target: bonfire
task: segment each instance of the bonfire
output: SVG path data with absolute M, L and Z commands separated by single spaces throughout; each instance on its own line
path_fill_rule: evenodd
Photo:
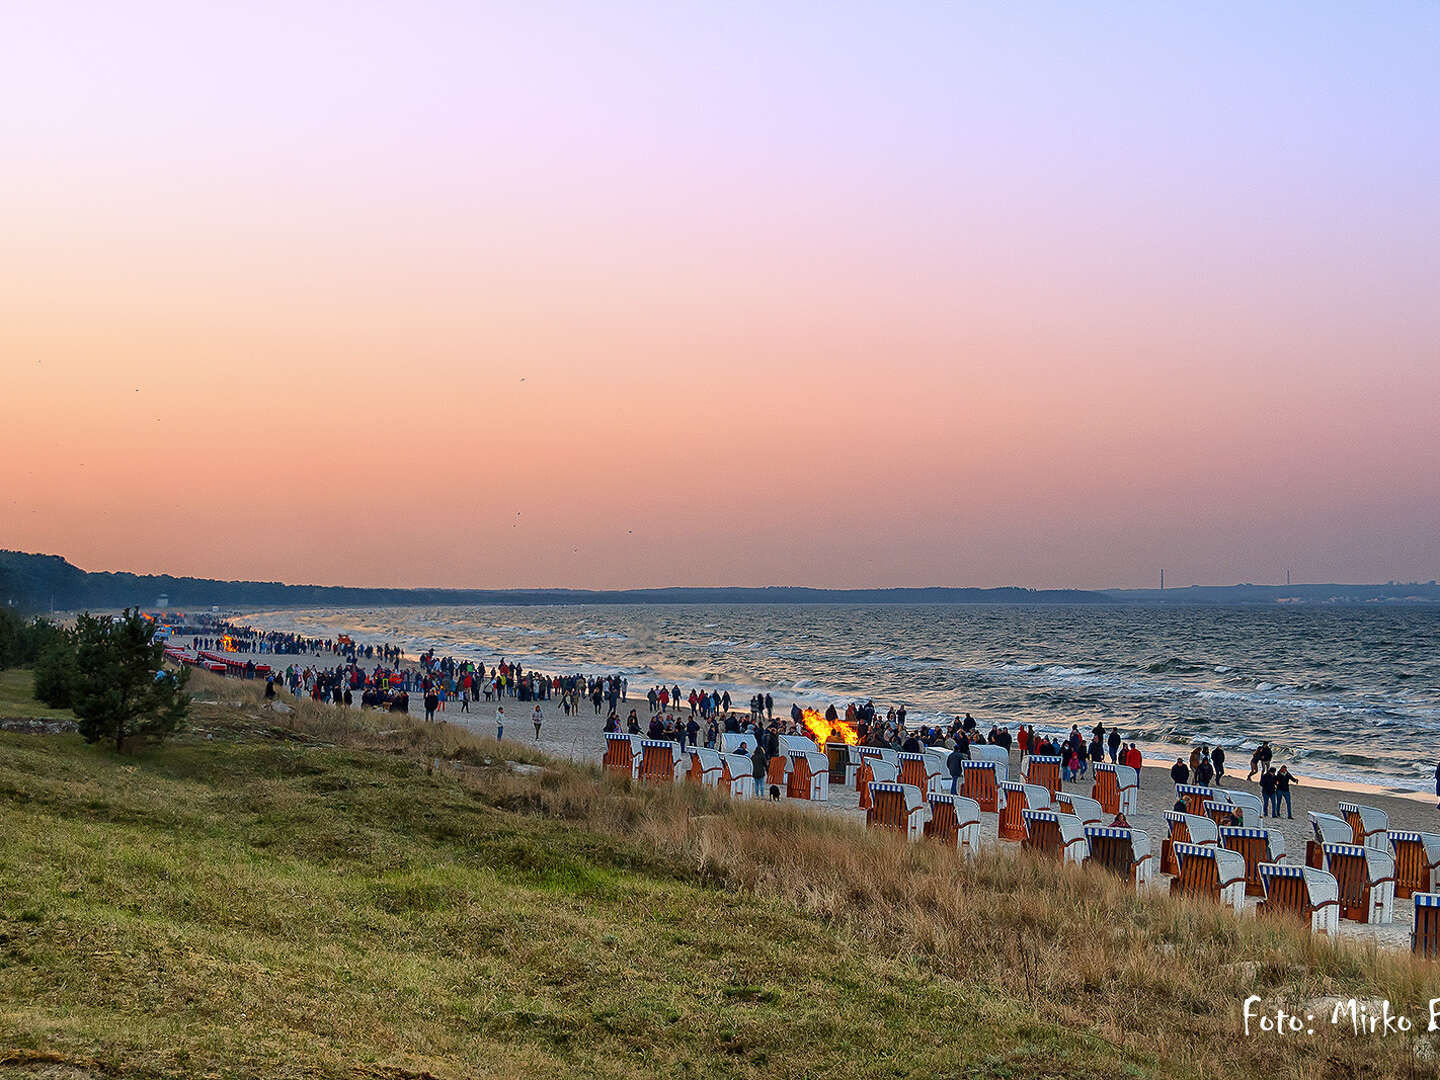
M 842 718 L 838 718 L 832 723 L 820 712 L 807 707 L 803 712 L 802 723 L 819 746 L 824 747 L 827 742 L 842 742 L 853 745 L 858 744 L 859 740 L 858 734 L 854 726 L 848 723 Z

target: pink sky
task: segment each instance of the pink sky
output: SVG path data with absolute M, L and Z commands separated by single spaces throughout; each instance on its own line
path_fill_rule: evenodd
M 232 9 L 154 0 L 123 5 L 62 1 L 0 13 L 3 246 L 0 250 L 0 546 L 62 554 L 83 567 L 332 583 L 471 586 L 724 584 L 1121 586 L 1259 581 L 1430 579 L 1440 572 L 1440 143 L 1434 132 L 1440 9 L 1424 4 L 1176 11 L 1136 6 L 713 5 L 264 4 Z

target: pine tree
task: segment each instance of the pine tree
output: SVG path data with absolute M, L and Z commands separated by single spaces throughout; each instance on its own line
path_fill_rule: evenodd
M 89 743 L 111 738 L 120 752 L 134 739 L 162 739 L 179 728 L 188 714 L 189 696 L 184 691 L 189 672 L 183 669 L 178 676 L 162 668 L 164 644 L 154 640 L 155 625 L 142 617 L 137 609 L 128 609 L 116 619 L 81 614 L 74 629 L 75 669 L 70 688 L 73 708 L 81 734 Z

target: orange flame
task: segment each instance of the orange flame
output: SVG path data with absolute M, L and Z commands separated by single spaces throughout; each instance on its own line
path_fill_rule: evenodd
M 803 711 L 802 722 L 819 746 L 823 747 L 828 742 L 843 742 L 853 745 L 858 744 L 859 738 L 856 729 L 840 717 L 832 724 L 821 712 L 807 707 Z

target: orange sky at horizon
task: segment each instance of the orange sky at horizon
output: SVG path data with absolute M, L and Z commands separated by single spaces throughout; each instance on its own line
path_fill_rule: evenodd
M 401 31 L 367 7 L 332 53 L 325 31 L 343 10 L 317 1 L 285 36 L 270 15 L 206 14 L 156 0 L 143 6 L 169 30 L 77 1 L 9 27 L 28 59 L 0 81 L 27 109 L 0 124 L 18 150 L 4 180 L 6 247 L 0 261 L 2 547 L 57 553 L 86 568 L 334 584 L 478 587 L 715 585 L 1120 587 L 1240 581 L 1429 579 L 1440 575 L 1440 307 L 1432 300 L 1440 275 L 1440 159 L 1416 102 L 1436 86 L 1421 43 L 1433 24 L 1329 27 L 1344 10 L 1258 20 L 1244 50 L 1216 51 L 1236 25 L 1164 25 L 1138 9 L 1112 26 L 1013 24 L 1001 14 L 907 13 L 872 41 L 879 14 L 849 5 L 824 32 L 792 11 L 708 13 L 710 37 L 640 5 L 600 31 L 546 10 L 497 17 L 438 3 Z M 163 79 L 146 64 L 203 31 L 208 42 Z M 1383 39 L 1386 64 L 1342 68 Z M 1035 69 L 1067 74 L 1052 87 L 1015 81 Z M 483 65 L 452 42 L 485 42 Z

